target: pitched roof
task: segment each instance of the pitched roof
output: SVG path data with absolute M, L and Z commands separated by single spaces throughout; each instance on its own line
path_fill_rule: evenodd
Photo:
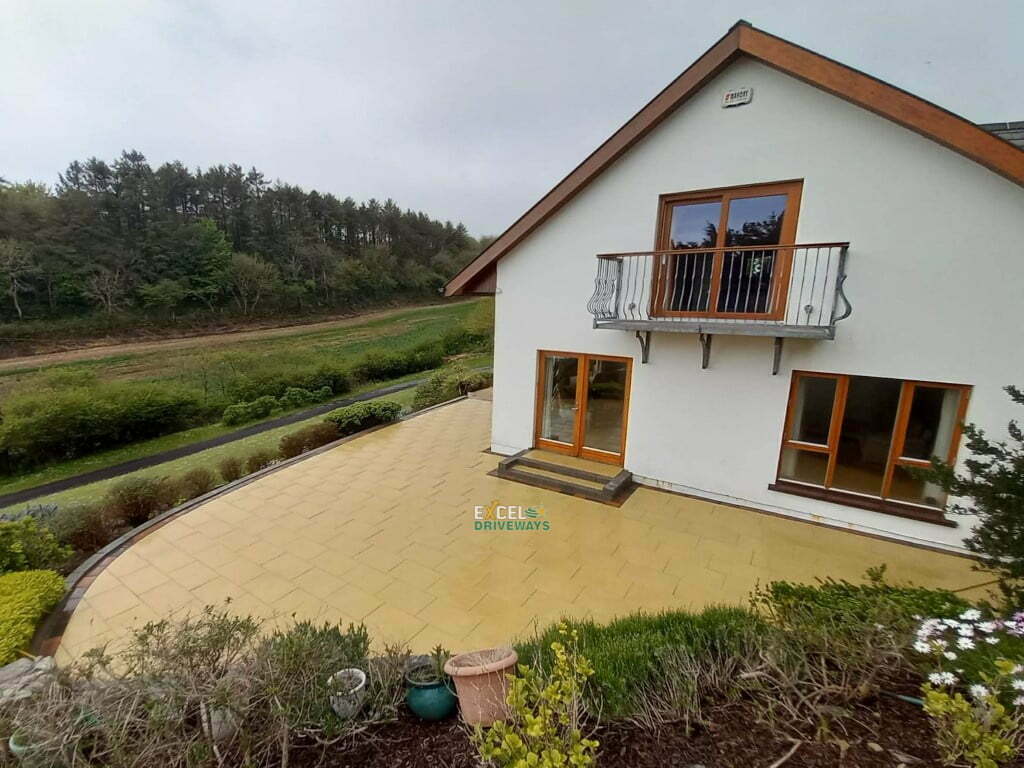
M 727 33 L 505 231 L 445 285 L 445 295 L 494 291 L 494 264 L 547 219 L 724 68 L 741 56 L 748 56 L 915 131 L 967 157 L 1024 187 L 1024 153 L 1008 140 L 908 92 L 807 49 L 764 32 L 740 20 Z

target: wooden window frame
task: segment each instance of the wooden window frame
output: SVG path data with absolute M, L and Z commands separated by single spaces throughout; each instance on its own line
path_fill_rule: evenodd
M 793 250 L 785 246 L 794 246 L 802 194 L 803 179 L 753 184 L 663 194 L 659 196 L 655 243 L 655 251 L 672 251 L 670 239 L 673 207 L 681 203 L 722 202 L 716 242 L 714 247 L 686 249 L 696 253 L 713 252 L 713 259 L 707 309 L 695 311 L 675 311 L 664 308 L 667 265 L 659 258 L 653 273 L 651 316 L 674 317 L 712 317 L 726 319 L 747 319 L 780 320 L 785 317 L 788 290 L 777 290 L 772 307 L 765 313 L 718 312 L 717 308 L 726 252 L 725 238 L 731 201 L 735 199 L 783 194 L 787 196 L 786 210 L 777 251 L 777 275 L 773 275 L 773 284 L 777 280 L 784 286 L 788 286 L 791 272 Z
M 954 527 L 956 523 L 945 518 L 944 509 L 890 498 L 894 473 L 897 466 L 928 468 L 931 462 L 902 456 L 915 391 L 920 387 L 959 391 L 960 395 L 955 422 L 950 437 L 950 445 L 944 460 L 951 465 L 956 462 L 972 386 L 920 380 L 901 380 L 900 396 L 889 447 L 880 495 L 863 494 L 832 487 L 850 379 L 856 375 L 801 371 L 792 374 L 775 482 L 769 485 L 770 489 Z M 791 439 L 798 389 L 803 378 L 825 378 L 835 380 L 836 384 L 827 445 L 808 443 Z M 802 451 L 826 453 L 828 457 L 824 486 L 781 477 L 783 453 L 786 448 Z
M 605 463 L 623 466 L 624 462 L 633 369 L 632 357 L 627 357 L 556 350 L 538 350 L 535 398 L 534 447 Z M 623 397 L 622 430 L 619 453 L 615 453 L 587 447 L 583 444 L 585 427 L 583 417 L 587 402 L 587 372 L 591 359 L 626 363 L 626 381 Z M 540 437 L 542 431 L 544 399 L 544 368 L 545 358 L 550 356 L 573 357 L 579 361 L 575 396 L 577 405 L 573 428 L 573 440 L 571 444 L 548 440 Z

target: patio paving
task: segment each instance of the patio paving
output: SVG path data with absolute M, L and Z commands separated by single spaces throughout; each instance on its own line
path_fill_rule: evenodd
M 491 405 L 485 397 L 464 400 L 365 435 L 270 474 L 185 513 L 133 545 L 96 577 L 69 621 L 57 658 L 64 662 L 103 642 L 117 643 L 132 625 L 230 600 L 231 610 L 277 622 L 296 618 L 365 623 L 375 642 L 409 641 L 415 650 L 426 650 L 439 643 L 454 651 L 501 644 L 566 615 L 607 619 L 640 609 L 689 608 L 744 601 L 755 584 L 773 579 L 860 578 L 867 567 L 886 562 L 892 579 L 957 589 L 982 582 L 968 559 L 640 487 L 619 509 L 491 477 L 500 457 L 487 452 Z M 474 530 L 474 506 L 498 503 L 540 508 L 549 530 L 490 531 Z

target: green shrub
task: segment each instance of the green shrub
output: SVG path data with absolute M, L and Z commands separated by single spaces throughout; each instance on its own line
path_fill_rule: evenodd
M 72 458 L 115 446 L 168 434 L 196 425 L 202 420 L 202 408 L 198 395 L 194 392 L 162 384 L 146 384 L 127 382 L 104 382 L 84 386 L 50 389 L 46 387 L 10 396 L 5 403 L 3 424 L 0 428 L 0 450 L 8 470 L 31 467 L 47 462 Z
M 181 490 L 177 483 L 166 478 L 159 479 L 144 477 L 137 477 L 123 480 L 112 487 L 101 502 L 115 518 L 122 520 L 129 526 L 134 527 L 145 522 L 157 514 L 173 507 L 181 497 Z
M 339 433 L 337 425 L 330 420 L 310 425 L 282 437 L 279 443 L 279 453 L 284 458 L 292 458 L 338 439 Z
M 183 474 L 178 480 L 178 484 L 181 490 L 183 499 L 187 500 L 196 498 L 205 494 L 217 487 L 218 483 L 216 477 L 212 471 L 205 467 L 196 467 Z
M 897 683 L 901 673 L 910 670 L 910 654 L 919 615 L 954 615 L 969 606 L 965 601 L 950 592 L 909 586 L 895 586 L 884 582 L 884 567 L 869 570 L 864 585 L 827 579 L 813 585 L 773 582 L 755 591 L 751 602 L 768 620 L 769 629 L 763 640 L 766 646 L 758 693 L 764 716 L 780 723 L 815 723 L 821 718 L 821 705 L 844 707 L 877 694 L 880 689 Z
M 856 584 L 843 580 L 825 579 L 813 584 L 801 584 L 783 581 L 774 581 L 755 591 L 753 598 L 755 605 L 764 610 L 774 624 L 797 631 L 812 631 L 815 626 L 835 625 L 849 628 L 854 633 L 879 624 L 896 631 L 906 638 L 907 646 L 921 616 L 954 616 L 971 606 L 966 600 L 947 590 L 891 585 L 884 580 L 884 567 L 868 570 L 866 583 Z
M 218 463 L 218 471 L 222 479 L 226 482 L 232 482 L 246 475 L 242 459 L 236 456 L 229 456 L 222 459 Z
M 63 564 L 71 554 L 70 549 L 60 543 L 52 531 L 38 522 L 34 517 L 26 515 L 14 521 L 0 522 L 0 574 L 15 571 L 57 568 Z
M 652 614 L 639 613 L 604 624 L 588 621 L 568 620 L 564 623 L 569 632 L 575 632 L 580 653 L 584 654 L 594 667 L 587 703 L 591 715 L 612 719 L 633 717 L 644 710 L 646 695 L 670 682 L 662 679 L 664 668 L 660 657 L 669 649 L 685 649 L 695 655 L 711 659 L 749 656 L 763 624 L 752 612 L 739 608 L 713 607 L 696 614 L 675 611 Z M 558 626 L 552 626 L 534 638 L 516 645 L 521 664 L 549 669 L 555 661 L 550 645 L 559 642 L 561 634 Z
M 390 353 L 370 352 L 352 368 L 352 376 L 361 382 L 383 381 L 438 367 L 444 362 L 444 352 L 439 342 L 429 342 L 404 351 Z
M 408 656 L 404 648 L 375 648 L 371 659 L 365 628 L 307 624 L 279 625 L 272 633 L 259 620 L 208 607 L 199 614 L 154 622 L 135 628 L 113 654 L 104 648 L 86 652 L 77 664 L 66 667 L 55 683 L 10 711 L 13 727 L 34 736 L 33 765 L 49 768 L 166 766 L 176 768 L 243 764 L 251 767 L 327 763 L 327 749 L 345 737 L 363 731 L 371 721 L 395 720 L 403 694 L 402 672 Z M 359 714 L 350 720 L 339 719 L 330 708 L 328 678 L 341 669 L 355 666 L 368 672 L 367 697 Z M 232 740 L 216 741 L 204 715 L 212 709 L 238 728 Z
M 281 408 L 288 410 L 294 409 L 314 403 L 315 398 L 313 393 L 306 389 L 293 387 L 289 387 L 281 397 L 279 401 Z
M 228 426 L 240 424 L 267 417 L 279 407 L 278 399 L 268 395 L 249 402 L 237 403 L 226 408 L 222 417 L 222 423 Z
M 466 394 L 492 385 L 492 375 L 487 372 L 469 372 L 461 364 L 453 364 L 435 372 L 425 381 L 416 387 L 412 406 L 413 410 L 418 410 L 451 400 Z
M 116 538 L 124 526 L 124 520 L 119 517 L 117 511 L 99 503 L 82 503 L 61 507 L 47 524 L 61 543 L 71 546 L 76 552 L 87 554 L 94 552 Z
M 0 666 L 14 661 L 31 640 L 38 622 L 61 598 L 64 592 L 64 581 L 56 572 L 45 570 L 32 570 L 0 575 Z
M 992 442 L 976 424 L 965 424 L 963 430 L 971 456 L 964 461 L 965 473 L 958 475 L 954 466 L 936 460 L 932 471 L 923 473 L 929 481 L 937 483 L 952 496 L 971 500 L 969 505 L 955 504 L 952 509 L 959 514 L 977 515 L 978 521 L 965 542 L 967 548 L 978 555 L 984 570 L 997 574 L 1004 601 L 1004 608 L 1008 613 L 1024 606 L 1024 467 L 1024 430 L 1018 422 L 1010 421 L 1007 428 L 1010 442 Z M 1024 406 L 1024 391 L 1014 386 L 1006 386 L 1005 391 L 1016 405 Z
M 252 474 L 261 470 L 271 465 L 279 458 L 277 454 L 270 450 L 262 450 L 252 453 L 246 460 L 245 466 L 247 474 Z
M 332 411 L 324 419 L 337 426 L 339 437 L 347 436 L 374 426 L 395 421 L 399 418 L 402 411 L 401 404 L 386 400 L 377 400 L 357 403 Z

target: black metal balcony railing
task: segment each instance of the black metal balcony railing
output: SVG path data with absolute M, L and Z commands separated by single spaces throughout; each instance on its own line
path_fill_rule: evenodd
M 644 331 L 656 330 L 819 338 L 833 338 L 835 324 L 850 315 L 852 308 L 843 291 L 848 243 L 819 243 L 802 245 L 729 247 L 605 254 L 599 255 L 595 289 L 588 305 L 596 327 Z

